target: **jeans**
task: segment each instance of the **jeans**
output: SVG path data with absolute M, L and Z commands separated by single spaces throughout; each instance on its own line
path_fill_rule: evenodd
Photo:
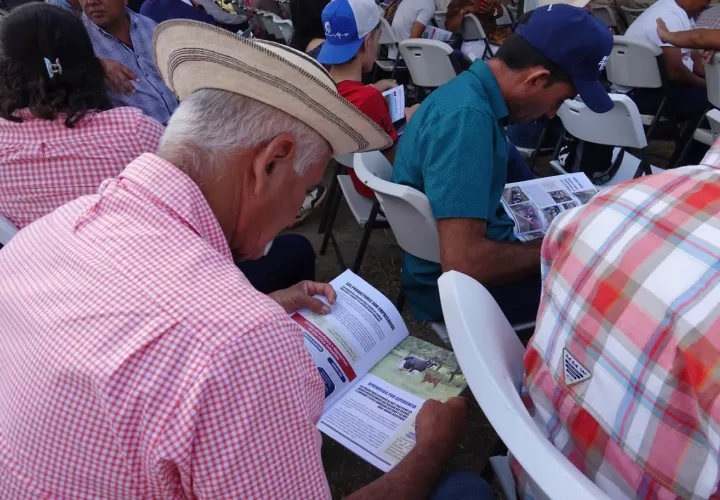
M 269 253 L 257 260 L 237 262 L 236 264 L 254 287 L 259 291 L 266 294 L 293 286 L 302 280 L 315 280 L 315 264 L 316 256 L 312 245 L 305 237 L 295 234 L 278 236 L 274 241 Z
M 429 500 L 491 500 L 494 498 L 492 490 L 486 481 L 476 474 L 468 471 L 447 473 L 441 477 L 435 489 L 429 496 Z
M 487 287 L 488 290 L 498 304 L 512 326 L 522 323 L 535 322 L 539 307 L 541 292 L 541 277 L 539 269 L 538 272 L 516 281 L 499 285 L 492 285 Z
M 524 181 L 534 179 L 537 177 L 535 175 L 530 169 L 522 156 L 514 145 L 510 142 L 508 142 L 508 153 L 507 172 L 506 183 L 511 183 Z

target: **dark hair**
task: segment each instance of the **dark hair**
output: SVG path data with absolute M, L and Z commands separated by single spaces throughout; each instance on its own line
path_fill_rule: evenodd
M 325 35 L 324 28 L 322 24 L 322 11 L 329 2 L 329 0 L 290 0 L 290 10 L 293 29 L 293 35 L 290 43 L 291 47 L 304 52 L 309 43 L 314 39 L 324 39 Z
M 514 34 L 505 40 L 496 53 L 495 57 L 501 61 L 510 69 L 516 71 L 522 70 L 533 67 L 540 66 L 549 71 L 546 86 L 550 86 L 556 83 L 565 83 L 572 84 L 570 76 L 553 62 L 517 34 Z
M 81 21 L 70 12 L 44 3 L 31 3 L 19 7 L 4 19 L 0 26 L 0 118 L 20 122 L 20 118 L 13 114 L 18 110 L 28 107 L 33 115 L 43 119 L 54 120 L 61 114 L 66 114 L 65 125 L 71 128 L 88 113 L 94 110 L 107 110 L 112 108 L 105 86 L 105 72 L 99 59 L 95 56 L 90 39 Z M 45 59 L 54 63 L 58 60 L 63 74 L 56 74 L 50 79 Z

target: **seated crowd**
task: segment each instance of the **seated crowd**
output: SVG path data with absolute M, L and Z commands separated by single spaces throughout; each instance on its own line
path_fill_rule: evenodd
M 460 271 L 484 285 L 512 324 L 537 322 L 525 354 L 524 403 L 546 438 L 610 498 L 713 498 L 720 495 L 720 268 L 720 141 L 694 163 L 603 189 L 587 204 L 559 214 L 543 239 L 520 243 L 500 202 L 505 184 L 536 177 L 507 138 L 509 127 L 554 119 L 564 101 L 578 97 L 596 114 L 613 110 L 608 90 L 628 94 L 643 114 L 654 114 L 666 96 L 666 118 L 689 124 L 685 142 L 709 108 L 703 65 L 720 46 L 719 6 L 707 9 L 709 0 L 658 0 L 628 25 L 626 35 L 660 47 L 669 89 L 608 89 L 601 74 L 613 47 L 612 31 L 590 12 L 595 5 L 637 7 L 643 1 L 542 2 L 513 28 L 496 26 L 503 6 L 495 0 L 452 0 L 447 6 L 446 29 L 457 33 L 466 14 L 476 14 L 499 48 L 492 58 L 461 62 L 466 70 L 406 109 L 403 131 L 397 129 L 382 93 L 398 85 L 395 80 L 367 80 L 377 57 L 384 14 L 400 39 L 420 38 L 438 11 L 434 0 L 392 1 L 383 13 L 373 0 L 289 0 L 294 33 L 290 45 L 246 37 L 202 0 L 146 0 L 128 7 L 123 0 L 49 0 L 16 7 L 0 23 L 0 214 L 20 230 L 0 251 L 0 498 L 330 498 L 317 423 L 323 410 L 324 385 L 290 314 L 304 308 L 327 315 L 337 296 L 331 285 L 315 281 L 316 254 L 306 237 L 279 233 L 302 222 L 324 199 L 323 175 L 333 156 L 379 150 L 393 167 L 392 182 L 414 188 L 428 198 L 439 233 L 440 263 L 404 254 L 401 284 L 415 319 L 443 322 L 437 279 L 446 271 Z M 447 472 L 447 464 L 465 431 L 466 401 L 460 396 L 443 403 L 428 399 L 416 417 L 416 447 L 395 467 L 348 498 L 491 499 L 493 490 L 478 475 Z M 519 463 L 511 461 L 518 498 L 543 498 Z M 349 170 L 354 186 L 366 198 L 375 194 Z M 268 0 L 253 5 L 272 12 L 278 3 Z M 568 376 L 568 358 L 583 376 Z

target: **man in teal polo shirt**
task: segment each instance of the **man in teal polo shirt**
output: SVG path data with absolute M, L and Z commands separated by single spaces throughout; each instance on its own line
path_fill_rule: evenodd
M 517 32 L 502 45 L 495 57 L 487 62 L 477 61 L 466 71 L 434 92 L 424 101 L 407 126 L 399 144 L 393 170 L 393 181 L 413 187 L 426 194 L 439 225 L 441 265 L 406 254 L 403 267 L 403 288 L 417 320 L 443 321 L 436 280 L 444 270 L 457 270 L 475 278 L 486 286 L 512 323 L 534 321 L 540 297 L 540 242 L 518 243 L 513 235 L 513 223 L 500 206 L 501 195 L 507 179 L 507 142 L 505 128 L 508 123 L 535 120 L 544 116 L 553 117 L 564 100 L 579 94 L 589 107 L 599 113 L 610 111 L 613 105 L 598 77 L 612 47 L 613 39 L 606 27 L 586 10 L 560 4 L 537 8 L 527 24 L 518 26 Z

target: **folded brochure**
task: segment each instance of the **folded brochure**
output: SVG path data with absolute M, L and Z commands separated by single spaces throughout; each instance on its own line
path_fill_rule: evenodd
M 445 400 L 461 393 L 467 385 L 453 352 L 408 335 L 408 330 L 395 306 L 373 287 L 350 271 L 346 271 L 331 282 L 338 296 L 330 314 L 322 316 L 305 309 L 291 316 L 302 327 L 306 346 L 313 358 L 325 385 L 325 408 L 318 425 L 319 430 L 383 471 L 389 471 L 415 446 L 415 418 L 426 399 Z

